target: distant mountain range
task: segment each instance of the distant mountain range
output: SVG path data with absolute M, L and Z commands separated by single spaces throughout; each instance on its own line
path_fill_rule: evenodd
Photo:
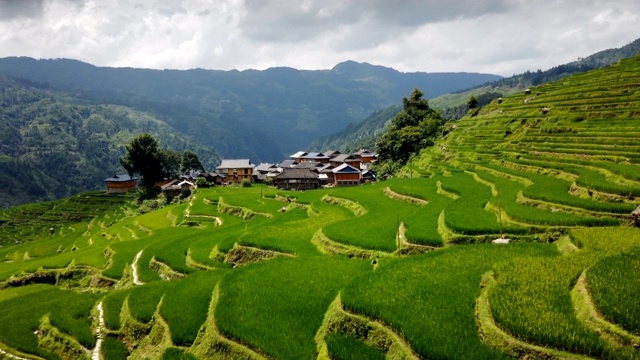
M 321 137 L 344 129 L 347 125 L 359 123 L 374 111 L 398 103 L 416 87 L 433 96 L 500 79 L 497 75 L 464 73 L 402 73 L 390 68 L 349 61 L 337 65 L 331 70 L 308 71 L 289 68 L 273 68 L 262 71 L 162 70 L 99 67 L 69 59 L 39 60 L 23 57 L 9 57 L 0 59 L 0 195 L 0 207 L 61 197 L 85 190 L 101 188 L 103 179 L 122 171 L 117 159 L 124 154 L 124 146 L 136 133 L 149 132 L 160 139 L 161 146 L 181 151 L 187 148 L 196 151 L 205 165 L 211 170 L 221 158 L 248 158 L 255 162 L 280 160 Z

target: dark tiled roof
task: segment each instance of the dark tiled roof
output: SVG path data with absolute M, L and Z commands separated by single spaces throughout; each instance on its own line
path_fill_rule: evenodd
M 277 167 L 285 168 L 289 168 L 293 166 L 298 164 L 299 163 L 293 160 L 285 160 L 277 164 Z
M 261 172 L 267 172 L 272 171 L 275 167 L 275 165 L 274 164 L 266 163 L 260 163 L 259 165 L 255 166 L 254 171 Z
M 359 159 L 354 156 L 350 154 L 341 154 L 331 158 L 331 160 L 329 161 L 336 162 L 355 161 L 359 161 Z
M 312 172 L 306 168 L 284 168 L 282 173 L 275 176 L 274 179 L 317 179 L 318 175 Z
M 230 169 L 249 168 L 253 168 L 254 166 L 250 161 L 249 159 L 223 159 L 220 165 L 215 169 Z
M 113 177 L 105 179 L 104 181 L 107 182 L 127 182 L 133 180 L 137 180 L 137 178 L 135 177 L 131 177 L 127 174 L 121 174 L 119 175 L 114 175 Z

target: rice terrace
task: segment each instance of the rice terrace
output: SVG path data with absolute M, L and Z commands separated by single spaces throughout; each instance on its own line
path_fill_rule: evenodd
M 79 194 L 62 200 L 19 206 L 0 212 L 0 358 L 27 359 L 120 359 L 129 358 L 196 359 L 497 359 L 506 358 L 575 359 L 640 359 L 640 221 L 631 214 L 640 207 L 640 56 L 607 67 L 528 89 L 497 100 L 458 121 L 447 122 L 435 145 L 420 152 L 395 178 L 358 186 L 290 192 L 262 185 L 199 188 L 184 202 L 139 214 L 131 197 L 94 192 Z

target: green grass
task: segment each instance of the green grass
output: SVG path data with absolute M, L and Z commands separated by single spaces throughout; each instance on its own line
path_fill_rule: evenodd
M 118 338 L 114 336 L 109 335 L 104 338 L 101 350 L 101 354 L 104 359 L 117 360 L 125 360 L 128 356 L 128 351 L 125 345 Z

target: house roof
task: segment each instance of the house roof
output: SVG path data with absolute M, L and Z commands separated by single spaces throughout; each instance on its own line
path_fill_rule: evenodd
M 308 161 L 310 162 L 303 162 L 293 167 L 296 168 L 303 168 L 310 169 L 314 170 L 314 169 L 318 168 L 319 165 L 321 165 L 321 163 L 313 161 Z
M 362 172 L 362 176 L 366 178 L 371 178 L 375 179 L 376 177 L 376 173 L 371 170 L 366 170 Z
M 328 163 L 318 169 L 319 172 L 331 172 L 334 167 L 332 164 Z
M 333 173 L 339 173 L 343 174 L 348 173 L 360 173 L 360 170 L 356 168 L 345 163 L 333 169 Z
M 274 177 L 274 179 L 317 179 L 318 175 L 312 172 L 307 168 L 284 168 L 282 172 Z
M 328 151 L 324 151 L 323 154 L 331 158 L 336 156 L 340 154 L 341 154 L 341 152 L 337 150 L 326 150 Z
M 289 168 L 293 166 L 298 164 L 298 162 L 293 160 L 285 160 L 277 164 L 277 167 L 284 168 Z
M 223 159 L 220 165 L 215 169 L 228 169 L 249 168 L 253 168 L 254 166 L 250 161 L 249 159 Z
M 294 154 L 290 156 L 290 158 L 295 159 L 300 158 L 307 155 L 307 152 L 301 151 L 299 151 Z
M 360 156 L 366 153 L 366 154 L 370 154 L 373 155 L 373 153 L 366 149 L 360 149 L 353 154 L 356 155 Z
M 360 161 L 360 159 L 350 154 L 340 154 L 330 159 L 332 162 L 336 162 L 355 161 Z
M 120 174 L 118 175 L 114 175 L 113 177 L 105 179 L 104 181 L 107 182 L 127 182 L 133 180 L 137 180 L 137 178 L 135 177 L 131 177 L 127 174 Z
M 275 164 L 267 163 L 260 163 L 259 165 L 255 166 L 254 171 L 259 172 L 267 172 L 271 171 L 276 167 Z
M 329 159 L 329 157 L 319 152 L 310 152 L 305 155 L 305 156 L 301 157 L 306 160 L 312 160 L 310 161 L 324 159 Z

